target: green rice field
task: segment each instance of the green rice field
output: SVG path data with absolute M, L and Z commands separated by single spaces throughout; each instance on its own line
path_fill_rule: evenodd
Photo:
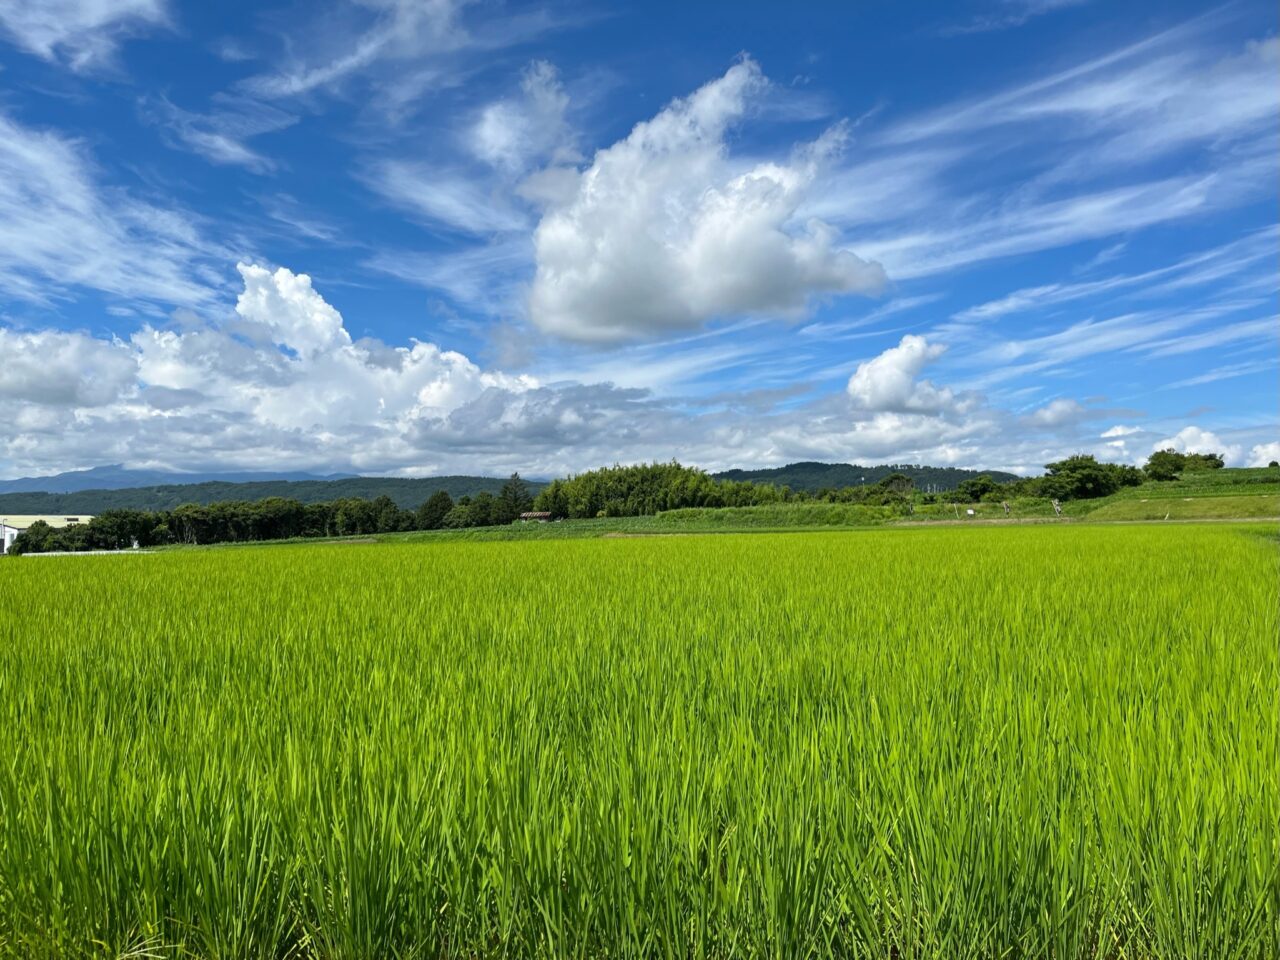
M 501 542 L 344 543 L 0 561 L 0 956 L 20 958 L 806 958 L 1274 958 L 1280 955 L 1280 552 L 1274 525 L 1061 525 Z

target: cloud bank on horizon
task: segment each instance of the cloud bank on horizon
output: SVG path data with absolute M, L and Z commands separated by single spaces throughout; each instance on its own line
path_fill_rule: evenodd
M 1276 156 L 1280 143 L 1278 15 L 1270 4 L 1125 6 L 972 2 L 921 31 L 903 12 L 738 10 L 730 26 L 714 7 L 672 10 L 660 32 L 651 13 L 550 4 L 501 10 L 447 0 L 328 0 L 323 15 L 299 18 L 297 5 L 208 11 L 166 0 L 12 0 L 0 13 L 0 421 L 7 424 L 0 475 L 49 473 L 116 461 L 139 467 L 350 470 L 369 473 L 566 472 L 618 461 L 676 458 L 715 469 L 808 459 L 949 464 L 1030 472 L 1072 451 L 1139 463 L 1155 448 L 1222 452 L 1231 465 L 1264 464 L 1278 457 Z

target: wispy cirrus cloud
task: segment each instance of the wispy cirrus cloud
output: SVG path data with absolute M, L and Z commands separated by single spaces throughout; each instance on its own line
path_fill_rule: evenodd
M 1247 362 L 1216 366 L 1202 373 L 1167 384 L 1164 389 L 1181 389 L 1272 371 L 1276 368 L 1275 360 L 1269 358 Z
M 447 251 L 403 250 L 380 250 L 364 261 L 365 267 L 425 288 L 438 291 L 485 320 L 499 316 L 516 317 L 521 315 L 532 269 L 532 248 L 527 238 L 515 236 L 486 243 L 474 243 L 462 248 Z
M 358 88 L 368 91 L 367 105 L 385 119 L 400 119 L 417 111 L 431 93 L 453 88 L 474 71 L 480 58 L 529 42 L 547 33 L 579 24 L 590 18 L 563 19 L 542 6 L 506 11 L 502 16 L 478 17 L 465 0 L 331 0 L 321 8 L 323 15 L 300 23 L 293 17 L 276 26 L 284 52 L 269 68 L 245 79 L 239 86 L 247 95 L 268 100 L 347 95 Z
M 433 226 L 479 236 L 527 231 L 532 223 L 525 211 L 500 190 L 499 184 L 458 170 L 404 160 L 387 160 L 376 164 L 361 175 L 367 186 L 411 215 Z
M 952 314 L 954 319 L 964 321 L 990 321 L 1012 314 L 1025 313 L 1075 301 L 1116 294 L 1162 296 L 1176 290 L 1213 283 L 1261 264 L 1269 264 L 1280 252 L 1280 228 L 1268 227 L 1212 249 L 1180 258 L 1170 265 L 1132 274 L 1120 274 L 1095 280 L 1052 284 L 1020 289 L 998 299 L 985 302 Z
M 1159 357 L 1198 352 L 1229 344 L 1252 341 L 1258 343 L 1268 343 L 1274 346 L 1280 344 L 1280 316 L 1271 316 L 1264 318 L 1221 325 L 1200 332 L 1163 341 L 1148 351 L 1150 356 Z
M 215 287 L 221 284 L 220 270 L 212 262 L 229 255 L 225 246 L 208 238 L 198 219 L 181 209 L 152 202 L 126 189 L 101 182 L 100 173 L 84 146 L 55 132 L 30 128 L 0 113 L 0 290 L 19 299 L 47 303 L 80 286 L 115 296 L 170 306 L 204 304 L 216 297 Z
M 275 70 L 252 77 L 243 86 L 252 93 L 267 98 L 299 96 L 318 90 L 338 86 L 381 62 L 401 62 L 457 50 L 468 41 L 459 16 L 461 4 L 455 0 L 378 0 L 359 6 L 340 7 L 329 11 L 328 23 L 317 20 L 304 25 L 301 48 Z M 353 26 L 363 19 L 363 28 Z
M 167 0 L 5 0 L 0 6 L 0 34 L 28 52 L 49 61 L 63 64 L 78 73 L 110 69 L 114 66 L 118 47 L 127 38 L 170 25 L 171 19 Z
M 223 94 L 213 96 L 213 109 L 203 114 L 182 109 L 162 96 L 144 100 L 141 105 L 144 116 L 161 126 L 170 145 L 197 154 L 213 164 L 239 166 L 256 173 L 269 173 L 277 169 L 278 162 L 251 147 L 248 142 L 255 137 L 287 128 L 298 121 L 296 115 L 255 100 Z
M 988 207 L 996 212 L 950 224 L 942 215 L 932 223 L 901 232 L 884 232 L 867 236 L 859 245 L 867 255 L 883 263 L 891 276 L 900 280 L 937 275 L 991 260 L 1013 257 L 1156 226 L 1230 207 L 1266 194 L 1266 164 L 1259 158 L 1232 170 L 1217 169 L 1207 173 L 1182 175 L 1049 199 L 1014 200 L 1001 204 L 993 199 Z M 954 211 L 958 220 L 964 220 L 959 204 Z
M 1082 6 L 1092 0 L 994 0 L 986 11 L 963 23 L 945 25 L 939 31 L 944 35 L 950 35 L 991 32 L 1019 27 L 1036 18 L 1065 9 Z
M 1227 302 L 1186 310 L 1172 308 L 1124 313 L 1099 320 L 1090 318 L 1074 322 L 1065 327 L 1038 336 L 1018 338 L 993 337 L 963 357 L 963 366 L 983 371 L 967 381 L 973 387 L 983 387 L 1069 366 L 1090 358 L 1114 357 L 1128 351 L 1150 355 L 1171 344 L 1187 330 L 1253 306 L 1253 302 L 1231 303 Z
M 857 235 L 859 250 L 881 261 L 896 280 L 939 275 L 993 260 L 1120 236 L 1156 226 L 1228 210 L 1262 198 L 1273 190 L 1274 154 L 1280 147 L 1280 86 L 1273 81 L 1280 64 L 1280 40 L 1269 38 L 1230 46 L 1214 40 L 1210 21 L 1199 19 L 1024 84 L 896 120 L 889 114 L 860 136 L 855 158 L 806 209 Z M 1035 144 L 1034 150 L 1010 150 L 1010 143 Z
M 1086 121 L 1086 126 L 1063 124 L 1043 132 L 1051 138 L 1073 140 L 1103 132 L 1124 132 L 1130 125 L 1143 142 L 1168 145 L 1181 139 L 1210 140 L 1271 124 L 1266 105 L 1275 101 L 1265 81 L 1278 53 L 1275 38 L 1251 41 L 1233 51 L 1211 41 L 1215 15 L 1204 15 L 1048 74 L 988 95 L 955 102 L 896 123 L 882 133 L 883 140 L 894 143 L 920 142 L 1040 121 Z M 1201 116 L 1203 125 L 1192 122 L 1207 102 L 1222 108 L 1213 116 Z M 1224 94 L 1234 95 L 1237 102 L 1224 103 Z

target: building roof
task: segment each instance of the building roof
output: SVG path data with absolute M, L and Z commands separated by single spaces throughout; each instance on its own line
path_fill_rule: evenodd
M 528 511 L 520 514 L 520 519 L 548 519 L 551 517 L 551 513 L 547 511 Z
M 24 531 L 38 521 L 43 521 L 51 527 L 56 528 L 63 528 L 75 523 L 85 523 L 92 519 L 92 515 L 86 514 L 44 515 L 0 515 L 0 525 Z

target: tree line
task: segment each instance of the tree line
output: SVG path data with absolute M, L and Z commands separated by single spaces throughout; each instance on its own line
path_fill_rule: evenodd
M 869 484 L 806 492 L 766 483 L 715 478 L 703 470 L 674 462 L 608 467 L 552 481 L 534 496 L 520 474 L 513 474 L 495 495 L 486 491 L 454 500 L 446 490 L 438 490 L 413 510 L 400 507 L 387 495 L 309 503 L 281 497 L 178 506 L 172 510 L 150 511 L 123 509 L 106 511 L 87 522 L 56 530 L 40 521 L 19 535 L 11 549 L 14 554 L 62 551 L 111 550 L 177 544 L 204 544 L 376 534 L 394 532 L 508 525 L 530 510 L 541 512 L 553 520 L 640 516 L 684 508 L 748 507 L 782 503 L 825 502 L 888 506 L 901 513 L 911 513 L 916 503 L 1000 501 L 1021 498 L 1068 500 L 1098 498 L 1144 482 L 1176 479 L 1181 473 L 1223 468 L 1223 458 L 1217 454 L 1185 454 L 1165 449 L 1152 454 L 1144 467 L 1102 462 L 1084 453 L 1047 464 L 1044 476 L 1003 481 L 985 473 L 963 481 L 954 492 L 920 493 L 909 476 L 897 471 Z
M 718 480 L 701 470 L 674 462 L 608 467 L 553 481 L 541 490 L 535 499 L 535 510 L 548 512 L 555 518 L 632 517 L 689 507 L 737 507 L 783 502 L 795 496 L 787 488 L 747 481 Z
M 1018 498 L 1042 498 L 1062 501 L 1099 498 L 1111 495 L 1126 487 L 1138 486 L 1149 481 L 1166 481 L 1178 479 L 1183 473 L 1224 468 L 1224 458 L 1218 453 L 1184 454 L 1172 449 L 1166 449 L 1152 454 L 1142 469 L 1132 465 L 1100 462 L 1093 456 L 1080 454 L 1046 465 L 1046 473 L 1040 477 L 1022 478 L 1002 483 L 985 474 L 962 482 L 946 502 L 996 502 Z
M 57 529 L 40 520 L 18 535 L 10 549 L 12 554 L 124 549 L 179 544 L 207 545 L 211 544 L 341 536 L 507 524 L 532 508 L 533 498 L 525 481 L 514 473 L 496 496 L 486 491 L 454 501 L 446 490 L 436 491 L 415 510 L 401 508 L 386 494 L 373 499 L 343 498 L 327 502 L 305 504 L 295 499 L 271 497 L 255 501 L 227 501 L 208 504 L 184 504 L 171 510 L 151 511 L 123 509 L 107 510 L 86 522 Z
M 712 474 L 716 478 L 786 486 L 793 490 L 815 492 L 874 485 L 894 474 L 900 474 L 911 478 L 915 489 L 947 492 L 955 489 L 959 483 L 986 472 L 1002 483 L 1016 479 L 1016 475 L 997 471 L 976 471 L 969 469 L 911 464 L 885 464 L 829 463 L 799 460 L 781 467 L 752 470 L 732 469 Z

